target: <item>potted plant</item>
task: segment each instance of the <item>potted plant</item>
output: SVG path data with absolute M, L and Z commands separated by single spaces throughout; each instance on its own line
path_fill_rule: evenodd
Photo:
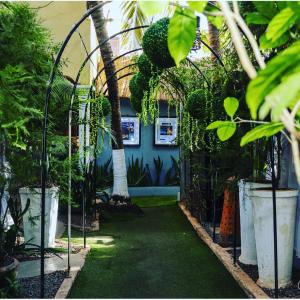
M 273 199 L 272 188 L 262 188 L 252 190 L 253 208 L 253 216 L 257 254 L 258 267 L 259 271 L 259 276 L 258 285 L 268 288 L 274 288 L 275 284 L 274 279 L 274 237 L 272 233 L 273 231 L 273 214 L 271 213 L 273 209 Z M 294 237 L 296 214 L 296 209 L 298 190 L 290 189 L 276 189 L 277 228 L 278 252 L 278 287 L 286 287 L 291 283 L 292 271 L 293 253 Z
M 254 168 L 252 179 L 243 179 L 239 180 L 238 184 L 239 190 L 239 204 L 240 216 L 241 238 L 241 254 L 239 258 L 240 262 L 246 265 L 257 265 L 257 255 L 255 237 L 254 231 L 253 210 L 253 189 L 267 187 L 271 187 L 271 182 L 266 180 L 266 175 L 264 171 L 265 162 L 266 156 L 266 144 L 262 141 L 257 141 L 254 145 L 252 150 L 253 154 L 253 170 Z

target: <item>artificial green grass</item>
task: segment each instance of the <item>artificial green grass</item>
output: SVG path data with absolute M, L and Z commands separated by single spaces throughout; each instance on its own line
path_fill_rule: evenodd
M 143 208 L 150 207 L 155 207 L 164 206 L 175 205 L 177 200 L 175 196 L 164 196 L 154 197 L 148 196 L 150 197 L 133 197 L 132 200 L 133 203 L 138 205 Z
M 91 251 L 88 255 L 83 269 L 76 280 L 71 291 L 70 298 L 245 298 L 246 296 L 228 272 L 204 243 L 198 238 L 193 229 L 177 206 L 173 205 L 148 208 L 144 208 L 145 216 L 139 216 L 127 215 L 127 218 L 116 215 L 103 224 L 100 231 L 89 234 L 87 241 L 91 246 Z M 80 238 L 77 242 L 83 242 Z

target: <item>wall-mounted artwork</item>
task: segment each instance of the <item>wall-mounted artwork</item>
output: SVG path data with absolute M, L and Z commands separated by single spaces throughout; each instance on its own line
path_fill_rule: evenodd
M 123 141 L 124 145 L 131 145 L 133 146 L 140 145 L 140 122 L 138 118 L 136 117 L 122 117 L 121 120 L 122 133 Z
M 155 128 L 155 145 L 168 145 L 166 146 L 174 145 L 172 146 L 177 145 L 177 140 L 176 142 L 177 135 L 177 131 L 178 127 L 177 118 L 158 118 L 156 119 Z

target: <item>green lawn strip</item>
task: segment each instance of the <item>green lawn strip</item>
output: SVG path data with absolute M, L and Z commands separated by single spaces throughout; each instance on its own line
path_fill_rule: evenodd
M 150 196 L 148 197 L 133 197 L 132 200 L 133 203 L 138 205 L 143 208 L 150 207 L 152 207 L 167 206 L 176 204 L 177 198 L 176 200 L 176 196 L 160 196 L 158 197 L 154 196 Z
M 123 214 L 123 216 L 116 215 L 103 224 L 99 232 L 89 233 L 87 241 L 91 246 L 91 251 L 88 255 L 84 266 L 71 291 L 70 298 L 245 298 L 246 296 L 228 272 L 206 245 L 199 239 L 191 226 L 176 205 L 172 206 L 149 208 L 144 208 L 145 216 L 136 216 Z M 74 242 L 82 243 L 81 233 L 74 233 Z

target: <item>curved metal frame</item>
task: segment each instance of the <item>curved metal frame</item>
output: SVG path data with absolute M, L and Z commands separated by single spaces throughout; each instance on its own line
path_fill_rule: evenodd
M 104 6 L 107 2 L 101 2 L 90 9 L 86 12 L 72 28 L 65 39 L 58 53 L 51 71 L 47 86 L 45 97 L 44 108 L 44 120 L 43 124 L 42 147 L 41 172 L 41 248 L 40 252 L 41 254 L 40 275 L 41 279 L 40 294 L 41 298 L 44 298 L 44 275 L 45 275 L 44 271 L 45 247 L 44 249 L 45 237 L 45 195 L 47 175 L 47 138 L 48 126 L 49 104 L 52 89 L 52 85 L 63 53 L 67 45 L 74 33 L 77 29 L 83 22 L 87 18 L 95 11 L 99 8 Z
M 104 87 L 113 77 L 114 76 L 116 75 L 123 70 L 127 68 L 129 68 L 133 66 L 137 65 L 137 63 L 133 63 L 128 65 L 127 65 L 119 69 L 115 72 L 109 77 L 108 78 L 102 85 L 101 90 L 100 88 L 100 93 L 101 93 Z
M 97 74 L 93 80 L 92 84 L 89 91 L 89 95 L 91 95 L 91 93 L 93 86 L 94 85 L 96 81 L 105 69 L 105 67 L 106 67 L 114 62 L 119 59 L 125 56 L 134 52 L 136 52 L 142 50 L 141 46 L 140 48 L 133 49 L 126 52 L 116 57 L 112 60 L 102 67 L 102 68 Z M 103 85 L 104 87 L 104 84 Z
M 41 289 L 40 294 L 41 298 L 44 298 L 44 258 L 45 226 L 45 194 L 47 175 L 47 138 L 48 126 L 49 104 L 51 96 L 53 82 L 55 78 L 62 55 L 71 38 L 83 21 L 91 15 L 94 11 L 110 2 L 101 2 L 88 10 L 74 25 L 65 39 L 58 53 L 51 71 L 47 86 L 45 97 L 44 108 L 43 134 L 42 137 L 42 148 L 41 171 Z M 136 29 L 149 27 L 149 25 L 142 25 L 144 26 L 139 26 L 118 32 L 102 42 L 87 56 L 78 73 L 73 88 L 71 102 L 69 112 L 69 138 L 71 134 L 70 130 L 72 115 L 72 107 L 76 89 L 82 71 L 86 63 L 91 57 L 101 46 L 114 37 L 126 32 Z M 68 268 L 70 271 L 70 226 L 68 226 Z M 224 66 L 220 58 L 206 43 L 201 40 L 201 41 L 216 57 L 220 63 Z M 68 218 L 70 218 L 70 199 L 69 197 L 68 212 Z M 72 181 L 69 177 L 69 183 Z M 70 137 L 69 139 L 69 147 L 70 145 Z M 69 148 L 69 155 L 71 150 Z

